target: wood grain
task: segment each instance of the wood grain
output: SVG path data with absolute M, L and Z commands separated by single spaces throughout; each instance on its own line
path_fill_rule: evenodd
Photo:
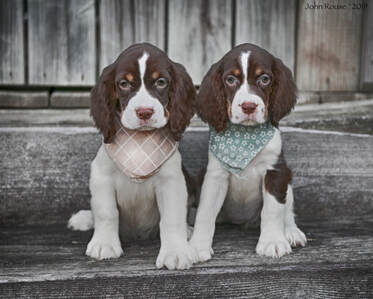
M 100 59 L 100 71 L 106 66 L 112 63 L 122 51 L 134 43 L 143 42 L 149 42 L 164 50 L 165 48 L 165 22 L 166 16 L 165 11 L 166 9 L 165 0 L 114 0 L 112 1 L 100 1 L 100 46 L 101 50 Z
M 28 32 L 29 78 L 30 84 L 41 85 L 66 85 L 70 86 L 74 85 L 85 86 L 95 84 L 95 74 L 96 68 L 95 64 L 96 54 L 95 29 L 95 13 L 94 0 L 67 0 L 63 1 L 55 0 L 46 1 L 34 0 L 29 0 L 28 5 L 29 21 Z
M 235 44 L 248 43 L 252 43 L 264 48 L 275 56 L 279 58 L 292 70 L 294 70 L 295 52 L 295 30 L 296 8 L 295 0 L 288 1 L 286 0 L 275 1 L 267 0 L 257 0 L 251 1 L 241 0 L 237 0 L 236 4 L 235 33 Z
M 200 84 L 201 80 L 212 64 L 220 59 L 231 47 L 231 43 L 232 5 L 231 1 L 221 0 L 200 0 L 186 1 L 170 0 L 169 5 L 168 28 L 169 35 L 168 40 L 168 53 L 171 59 L 184 64 L 195 84 Z
M 302 90 L 311 91 L 319 90 L 320 91 L 357 90 L 359 86 L 359 76 L 360 54 L 361 30 L 362 10 L 354 10 L 349 6 L 352 2 L 348 0 L 336 1 L 337 0 L 319 1 L 320 5 L 325 5 L 325 3 L 333 4 L 346 5 L 346 9 L 306 9 L 306 4 L 311 2 L 303 0 L 299 2 L 298 19 L 297 59 L 296 74 L 298 88 Z
M 24 40 L 23 17 L 23 0 L 2 0 L 0 3 L 0 84 L 25 84 L 25 76 L 24 71 L 25 67 L 24 63 Z
M 0 231 L 0 265 L 2 270 L 0 276 L 0 297 L 28 297 L 31 293 L 35 296 L 62 297 L 86 296 L 90 298 L 100 296 L 126 297 L 139 296 L 168 298 L 193 297 L 212 297 L 279 298 L 317 297 L 328 298 L 351 297 L 368 297 L 373 288 L 373 278 L 371 249 L 373 245 L 373 224 L 371 220 L 360 219 L 341 222 L 324 221 L 304 223 L 300 224 L 308 239 L 308 245 L 304 248 L 294 249 L 292 253 L 279 259 L 273 259 L 259 256 L 254 252 L 259 235 L 259 229 L 241 230 L 236 226 L 218 226 L 214 240 L 215 257 L 207 263 L 193 265 L 192 269 L 184 271 L 157 270 L 154 264 L 160 245 L 158 240 L 131 242 L 123 242 L 125 255 L 117 260 L 96 261 L 84 256 L 85 248 L 93 232 L 70 232 L 63 226 L 19 227 L 8 227 Z
M 364 90 L 373 90 L 373 28 L 373 6 L 370 2 L 368 6 L 364 11 L 363 31 L 362 44 L 361 66 L 360 75 L 360 87 Z

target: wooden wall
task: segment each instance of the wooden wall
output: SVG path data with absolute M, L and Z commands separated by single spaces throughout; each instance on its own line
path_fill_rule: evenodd
M 368 2 L 367 7 L 352 9 L 350 0 L 327 0 L 332 4 L 346 4 L 347 9 L 305 9 L 306 4 L 312 2 L 301 0 L 130 0 L 0 0 L 0 88 L 12 86 L 62 87 L 93 86 L 102 68 L 113 62 L 121 51 L 133 43 L 145 41 L 151 42 L 167 52 L 171 59 L 183 63 L 192 76 L 194 83 L 198 85 L 210 66 L 234 45 L 246 42 L 256 43 L 282 59 L 294 71 L 299 89 L 306 91 L 348 91 L 371 90 L 373 85 L 373 3 Z M 327 3 L 323 0 L 317 3 Z

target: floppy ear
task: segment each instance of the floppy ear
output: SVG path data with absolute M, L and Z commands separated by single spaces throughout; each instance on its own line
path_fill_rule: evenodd
M 189 123 L 194 114 L 194 110 L 196 93 L 194 85 L 192 80 L 182 65 L 177 63 L 172 63 L 172 79 L 169 94 L 169 102 L 167 106 L 169 113 L 169 117 L 168 126 L 173 136 L 176 141 L 180 140 L 182 135 Z
M 272 124 L 277 127 L 281 119 L 289 113 L 296 103 L 296 96 L 297 90 L 291 71 L 283 64 L 281 60 L 276 58 L 272 69 L 274 76 L 274 83 L 272 92 L 270 97 L 269 104 L 270 119 Z
M 197 98 L 197 112 L 201 119 L 206 122 L 211 126 L 218 132 L 224 130 L 226 126 L 227 116 L 227 105 L 222 76 L 220 65 L 220 62 L 218 62 L 213 65 L 205 76 L 201 84 Z
M 115 125 L 116 109 L 116 105 L 118 100 L 115 94 L 114 83 L 114 63 L 104 69 L 95 87 L 91 91 L 91 101 L 90 112 L 92 116 L 96 126 L 102 134 L 104 138 L 104 143 L 111 143 L 114 136 L 116 132 Z

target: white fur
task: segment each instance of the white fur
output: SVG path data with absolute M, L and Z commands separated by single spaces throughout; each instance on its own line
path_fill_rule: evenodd
M 210 259 L 213 253 L 212 244 L 216 219 L 220 210 L 219 220 L 226 222 L 247 225 L 255 222 L 263 202 L 263 208 L 261 214 L 261 233 L 257 247 L 257 252 L 262 255 L 279 257 L 291 251 L 290 245 L 305 245 L 306 241 L 304 234 L 297 227 L 294 220 L 293 207 L 293 195 L 291 186 L 288 186 L 286 204 L 280 204 L 271 194 L 260 188 L 266 173 L 277 161 L 280 154 L 282 145 L 280 131 L 276 129 L 274 136 L 258 155 L 254 158 L 242 173 L 243 178 L 230 174 L 213 155 L 209 152 L 209 160 L 205 177 L 202 188 L 200 202 L 198 209 L 193 233 L 190 243 L 197 251 L 198 261 L 202 262 Z
M 239 60 L 243 75 L 243 82 L 233 98 L 231 110 L 231 115 L 230 119 L 232 123 L 241 123 L 250 125 L 258 123 L 263 123 L 266 121 L 265 112 L 265 106 L 263 100 L 258 96 L 250 91 L 250 87 L 247 81 L 247 72 L 249 65 L 250 51 L 241 53 Z M 248 102 L 257 104 L 257 107 L 255 111 L 249 115 L 244 113 L 241 106 L 244 102 Z
M 146 71 L 146 64 L 149 54 L 145 52 L 138 60 L 140 77 L 141 79 L 141 84 L 140 88 L 136 94 L 129 100 L 128 104 L 123 111 L 121 121 L 124 127 L 131 129 L 147 129 L 160 128 L 166 125 L 167 121 L 164 109 L 162 105 L 157 98 L 153 97 L 148 91 L 146 87 L 144 82 L 144 78 Z M 154 110 L 154 113 L 150 119 L 146 121 L 139 119 L 136 114 L 136 110 L 139 108 L 150 108 Z
M 91 207 L 94 220 L 94 234 L 87 247 L 86 255 L 98 259 L 118 258 L 123 252 L 119 236 L 124 240 L 130 238 L 146 238 L 157 233 L 159 224 L 161 243 L 161 248 L 156 263 L 157 268 L 167 267 L 169 269 L 186 269 L 190 267 L 195 259 L 191 249 L 187 242 L 187 226 L 186 222 L 187 208 L 187 193 L 185 180 L 181 168 L 181 156 L 178 151 L 162 166 L 159 172 L 142 183 L 136 183 L 132 181 L 119 170 L 106 152 L 102 145 L 91 165 L 90 190 L 92 195 L 91 202 Z M 79 214 L 75 215 L 70 219 L 69 224 L 73 229 L 80 229 L 82 222 L 87 218 L 87 213 L 79 212 L 83 219 L 77 220 Z
M 68 227 L 69 229 L 83 231 L 87 231 L 94 228 L 94 223 L 93 216 L 91 210 L 82 210 L 77 213 L 72 215 L 70 219 L 69 218 Z

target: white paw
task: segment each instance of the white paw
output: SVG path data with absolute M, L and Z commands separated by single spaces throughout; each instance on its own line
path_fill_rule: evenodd
M 87 247 L 86 254 L 86 255 L 99 260 L 115 258 L 119 258 L 123 253 L 119 239 L 119 237 L 113 237 L 111 238 L 107 237 L 101 238 L 94 235 Z
M 276 236 L 273 234 L 271 235 L 266 237 L 261 235 L 257 244 L 256 249 L 257 254 L 270 257 L 277 258 L 289 253 L 292 251 L 289 243 L 285 238 L 284 236 Z
M 156 267 L 160 269 L 161 268 L 165 267 L 170 270 L 174 270 L 176 269 L 180 270 L 189 269 L 196 260 L 195 254 L 192 248 L 185 242 L 185 245 L 181 246 L 174 247 L 166 246 L 161 246 L 159 254 L 156 261 Z
M 194 249 L 196 256 L 196 262 L 205 262 L 211 259 L 214 252 L 210 244 L 204 244 L 201 242 L 194 241 L 193 238 L 190 242 L 190 246 Z
M 288 241 L 292 247 L 302 246 L 303 247 L 306 245 L 307 241 L 305 234 L 296 226 L 292 226 L 290 227 L 286 227 L 285 230 L 285 236 Z
M 94 222 L 92 212 L 89 210 L 81 210 L 75 214 L 72 215 L 68 222 L 68 226 L 67 227 L 72 230 L 86 231 L 94 228 Z

